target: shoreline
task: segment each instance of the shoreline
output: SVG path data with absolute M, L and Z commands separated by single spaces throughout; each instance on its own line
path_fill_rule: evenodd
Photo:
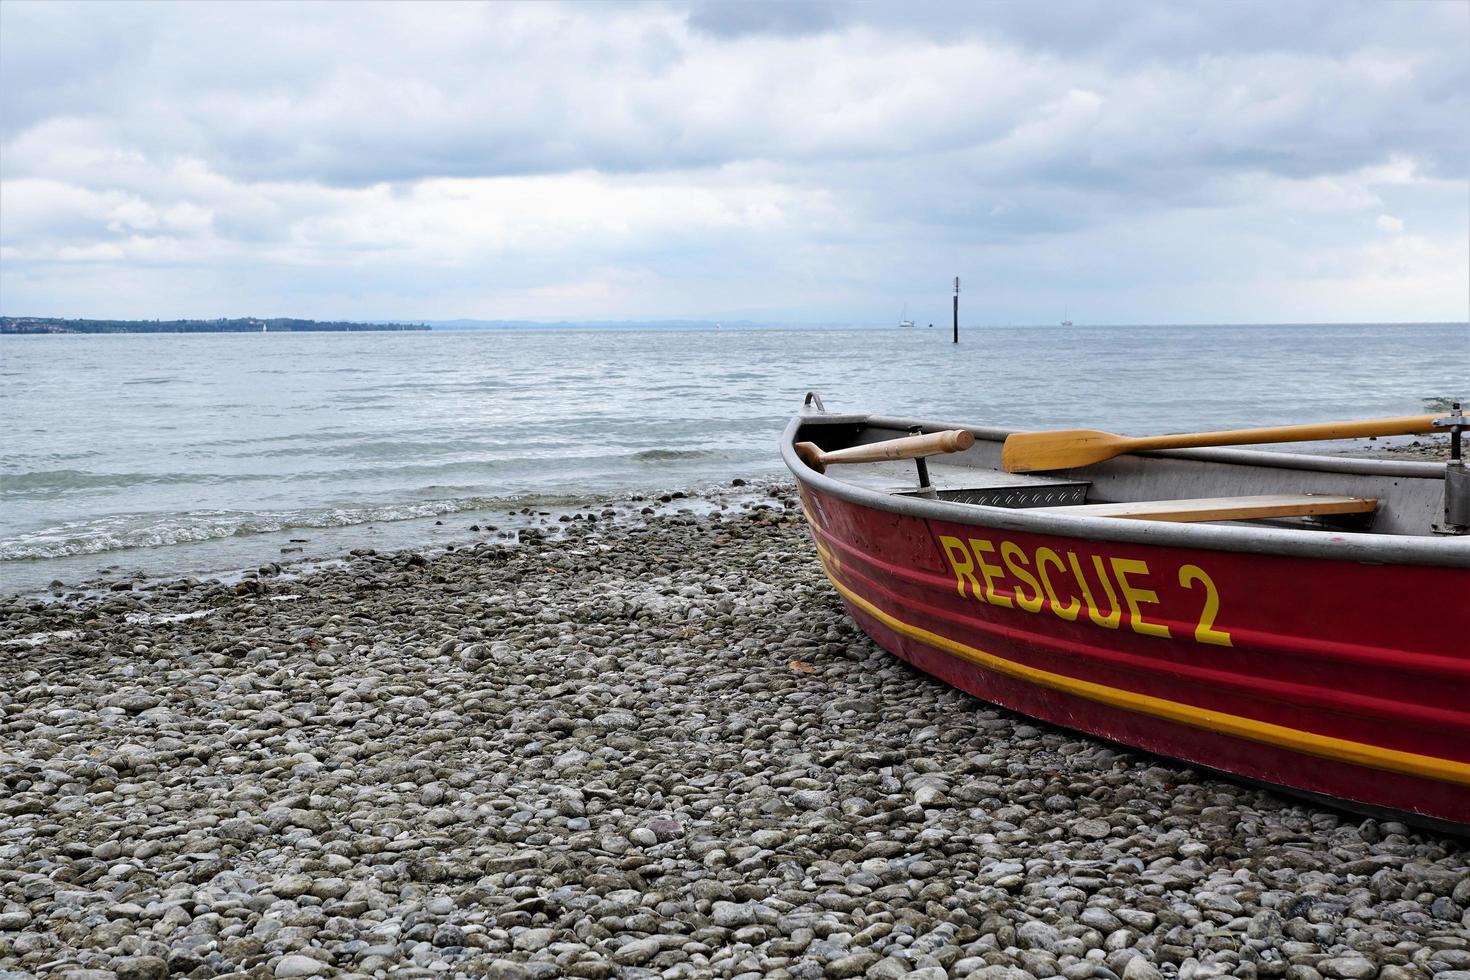
M 23 596 L 56 601 L 110 589 L 126 578 L 136 581 L 164 580 L 184 576 L 232 583 L 251 570 L 273 565 L 288 568 L 340 560 L 358 550 L 440 549 L 471 546 L 479 541 L 513 544 L 522 528 L 546 529 L 571 520 L 638 521 L 650 506 L 655 513 L 678 511 L 704 512 L 746 507 L 791 486 L 785 473 L 676 489 L 614 490 L 563 499 L 540 497 L 505 497 L 498 506 L 428 513 L 421 516 L 344 525 L 289 526 L 274 530 L 158 545 L 0 562 L 0 597 Z M 1448 460 L 1448 436 L 1407 436 L 1346 441 L 1330 455 L 1435 460 Z
M 1353 440 L 1353 445 L 1340 454 L 1372 458 L 1380 455 L 1401 456 L 1417 459 L 1434 460 L 1448 460 L 1450 456 L 1450 438 L 1448 434 L 1437 435 L 1388 437 L 1381 439 L 1367 439 Z
M 0 597 L 20 596 L 48 601 L 73 601 L 131 581 L 138 583 L 187 577 L 233 583 L 246 573 L 275 565 L 288 575 L 292 569 L 342 560 L 361 550 L 394 551 L 406 548 L 434 552 L 484 543 L 514 545 L 523 529 L 555 534 L 567 523 L 578 521 L 626 523 L 641 521 L 652 513 L 703 513 L 747 509 L 767 501 L 790 481 L 765 476 L 681 489 L 624 490 L 565 497 L 523 496 L 502 498 L 500 506 L 435 512 L 409 518 L 330 526 L 291 526 L 275 530 L 140 548 L 130 548 L 8 562 L 0 566 Z M 11 587 L 10 580 L 23 582 L 19 588 Z
M 763 508 L 643 515 L 631 521 L 556 521 L 556 535 L 528 528 L 521 543 L 353 555 L 288 577 L 256 574 L 231 585 L 175 580 L 66 603 L 2 599 L 6 640 L 0 674 L 0 970 L 89 978 L 434 975 L 448 977 L 982 977 L 986 980 L 1198 980 L 1218 976 L 1299 980 L 1422 980 L 1470 969 L 1470 843 L 1383 821 L 1347 816 L 1048 726 L 982 703 L 907 667 L 860 634 L 822 574 L 789 484 Z

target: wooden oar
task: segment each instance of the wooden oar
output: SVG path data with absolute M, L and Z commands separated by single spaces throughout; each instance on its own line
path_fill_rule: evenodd
M 969 449 L 974 443 L 974 434 L 966 430 L 948 430 L 939 432 L 904 437 L 827 452 L 810 442 L 797 443 L 794 448 L 799 457 L 810 467 L 818 472 L 824 472 L 828 465 L 847 463 L 863 463 L 923 457 Z
M 1095 430 L 1070 430 L 1011 434 L 1005 441 L 1002 454 L 1003 468 L 1009 472 L 1026 472 L 1075 468 L 1107 460 L 1122 454 L 1152 450 L 1328 440 L 1358 437 L 1433 433 L 1435 415 L 1417 416 L 1293 425 L 1273 427 L 1140 437 L 1128 437 Z

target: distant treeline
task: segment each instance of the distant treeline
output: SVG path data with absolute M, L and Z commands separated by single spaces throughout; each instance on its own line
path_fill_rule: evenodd
M 418 331 L 431 329 L 426 323 L 361 323 L 341 321 L 319 321 L 289 318 L 224 318 L 209 320 L 104 320 L 39 317 L 0 317 L 0 334 L 196 333 L 329 332 L 386 331 Z

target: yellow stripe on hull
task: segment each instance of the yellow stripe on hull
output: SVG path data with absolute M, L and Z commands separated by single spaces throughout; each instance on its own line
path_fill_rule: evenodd
M 843 597 L 893 631 L 993 671 L 1032 684 L 1143 715 L 1330 760 L 1470 787 L 1470 764 L 1323 735 L 1108 686 L 1036 668 L 992 654 L 892 616 L 838 580 L 836 573 L 840 568 L 830 550 L 820 541 L 816 542 L 826 576 Z

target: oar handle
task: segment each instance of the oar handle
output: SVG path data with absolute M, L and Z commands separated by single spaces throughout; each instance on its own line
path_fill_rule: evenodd
M 1437 416 L 1429 415 L 1318 423 L 1199 433 L 1188 433 L 1134 438 L 1129 440 L 1125 451 L 1134 452 L 1164 449 L 1346 439 L 1369 436 L 1387 436 L 1432 433 L 1437 431 L 1433 424 Z
M 823 473 L 826 467 L 833 464 L 878 462 L 890 460 L 909 459 L 962 451 L 974 445 L 974 434 L 966 430 L 946 430 L 855 446 L 828 452 L 809 442 L 798 443 L 794 447 L 797 454 L 809 467 Z

